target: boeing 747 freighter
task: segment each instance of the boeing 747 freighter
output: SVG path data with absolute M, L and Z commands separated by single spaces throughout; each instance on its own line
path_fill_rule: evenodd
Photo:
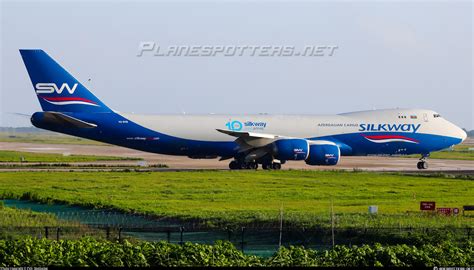
M 117 112 L 108 107 L 47 54 L 43 50 L 33 49 L 19 50 L 22 57 L 43 111 L 34 113 L 31 118 L 32 124 L 39 128 L 153 153 L 187 156 L 191 158 L 216 158 L 231 160 L 229 164 L 230 169 L 257 169 L 260 164 L 263 169 L 280 169 L 282 164 L 289 160 L 300 160 L 309 165 L 320 165 L 329 166 L 336 165 L 343 156 L 390 155 L 401 155 L 420 154 L 420 159 L 417 165 L 418 169 L 428 169 L 426 159 L 431 152 L 441 150 L 460 143 L 466 139 L 467 133 L 432 110 L 416 109 L 395 109 L 375 110 L 329 115 L 141 115 Z

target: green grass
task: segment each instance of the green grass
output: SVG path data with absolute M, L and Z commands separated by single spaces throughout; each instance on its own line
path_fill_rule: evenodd
M 14 208 L 4 207 L 0 204 L 0 228 L 9 227 L 33 227 L 56 226 L 60 226 L 68 224 L 67 222 L 61 221 L 53 214 L 34 212 L 30 210 L 16 209 Z
M 100 142 L 53 132 L 44 131 L 40 132 L 5 132 L 0 132 L 0 142 L 16 142 L 29 143 L 52 144 L 68 144 L 91 145 L 107 145 L 107 144 Z M 465 142 L 463 144 L 454 146 L 453 148 L 431 153 L 430 158 L 437 159 L 469 160 L 474 160 L 474 151 L 468 150 L 474 146 L 470 145 Z M 421 155 L 405 155 L 400 157 L 415 158 L 419 158 Z
M 474 148 L 474 146 L 473 145 L 461 144 L 462 145 L 457 145 L 450 149 L 430 153 L 430 158 L 435 159 L 441 159 L 462 160 L 474 160 L 474 151 L 468 149 L 470 148 Z M 410 155 L 406 156 L 401 156 L 403 157 L 416 158 L 420 158 L 420 155 Z
M 474 147 L 471 145 L 466 145 L 460 144 L 462 145 L 455 145 L 453 149 L 436 152 L 434 152 L 430 154 L 430 158 L 437 159 L 445 159 L 464 160 L 474 160 L 474 151 L 468 149 Z
M 106 156 L 82 155 L 68 155 L 45 153 L 33 153 L 29 152 L 7 151 L 0 151 L 0 162 L 38 162 L 45 163 L 58 162 L 62 163 L 73 162 L 84 162 L 107 161 L 132 160 L 142 160 L 139 158 L 122 157 Z
M 303 226 L 329 226 L 331 200 L 333 201 L 337 227 L 374 227 L 385 226 L 418 227 L 471 226 L 474 222 L 473 217 L 448 217 L 419 214 L 419 202 L 425 200 L 435 200 L 438 207 L 461 207 L 466 204 L 471 204 L 474 197 L 474 181 L 439 177 L 407 176 L 388 174 L 360 172 L 312 171 L 197 171 L 193 172 L 104 172 L 100 173 L 82 172 L 0 172 L 0 196 L 11 198 L 18 198 L 28 191 L 32 199 L 43 201 L 57 201 L 87 206 L 110 207 L 130 212 L 146 213 L 157 216 L 191 219 L 203 219 L 217 226 L 246 224 L 252 222 L 278 222 L 279 210 L 283 207 L 285 223 Z M 368 205 L 378 205 L 379 212 L 378 216 L 368 216 L 367 211 Z
M 86 139 L 63 134 L 51 132 L 0 132 L 0 142 L 13 142 L 30 143 L 53 144 L 68 144 L 101 145 L 107 145 L 107 144 L 91 140 Z
M 54 214 L 35 212 L 30 210 L 5 207 L 0 201 L 0 239 L 23 239 L 28 236 L 39 237 L 45 237 L 45 227 L 49 227 L 49 237 L 56 237 L 56 228 L 61 226 L 61 239 L 77 239 L 87 235 L 91 235 L 99 239 L 103 239 L 104 235 L 103 232 L 97 229 L 91 228 L 76 221 L 59 219 Z

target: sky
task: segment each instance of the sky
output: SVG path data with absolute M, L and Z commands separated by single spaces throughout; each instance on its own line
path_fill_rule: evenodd
M 110 107 L 119 111 L 152 114 L 204 114 L 211 113 L 252 114 L 259 113 L 282 114 L 334 114 L 353 111 L 389 108 L 421 108 L 434 110 L 450 121 L 469 130 L 474 129 L 473 62 L 472 46 L 473 38 L 473 3 L 469 1 L 202 1 L 10 1 L 0 0 L 1 18 L 0 126 L 30 126 L 28 117 L 21 117 L 12 113 L 30 114 L 41 110 L 18 50 L 20 48 L 42 48 Z M 158 57 L 146 52 L 141 58 L 137 56 L 139 43 L 152 41 L 164 48 L 175 45 L 222 45 L 291 46 L 301 48 L 307 45 L 338 46 L 333 55 L 305 57 L 291 56 L 179 56 Z

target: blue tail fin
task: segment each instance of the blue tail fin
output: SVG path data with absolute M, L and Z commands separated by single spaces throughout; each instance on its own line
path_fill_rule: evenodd
M 44 111 L 67 112 L 110 112 L 111 110 L 96 97 L 85 87 L 55 61 L 46 53 L 42 50 L 32 49 L 20 49 L 20 52 L 36 93 L 42 108 Z

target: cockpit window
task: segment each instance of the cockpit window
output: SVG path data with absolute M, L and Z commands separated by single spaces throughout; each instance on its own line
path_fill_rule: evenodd
M 439 114 L 433 114 L 434 119 L 435 118 L 438 118 L 442 116 Z

